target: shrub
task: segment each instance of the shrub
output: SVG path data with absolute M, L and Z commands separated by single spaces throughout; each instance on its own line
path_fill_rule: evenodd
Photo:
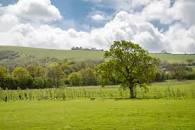
M 75 72 L 71 73 L 68 77 L 69 84 L 72 86 L 77 86 L 82 85 L 82 77 L 80 73 L 78 72 Z
M 188 72 L 188 74 L 187 72 L 185 76 L 184 74 L 184 79 L 190 80 L 194 80 L 195 78 L 195 72 Z
M 82 85 L 97 85 L 97 81 L 96 78 L 97 80 L 96 75 L 94 69 L 90 68 L 85 68 L 87 69 L 83 69 L 80 71 L 82 79 L 81 79 L 82 81 Z

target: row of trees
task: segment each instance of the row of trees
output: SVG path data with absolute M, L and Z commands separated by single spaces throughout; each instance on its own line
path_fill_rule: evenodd
M 52 62 L 44 66 L 37 64 L 32 64 L 24 66 L 19 66 L 14 68 L 10 70 L 4 66 L 0 66 L 0 87 L 6 89 L 4 88 L 13 89 L 17 89 L 18 87 L 22 89 L 31 88 L 46 88 L 64 86 L 78 86 L 97 85 L 118 84 L 122 82 L 119 78 L 121 75 L 112 73 L 114 70 L 111 63 L 110 64 L 106 63 L 108 62 L 100 64 L 95 62 L 85 62 L 75 63 L 66 61 L 60 62 Z M 195 73 L 192 68 L 187 66 L 183 64 L 177 64 L 161 63 L 159 68 L 154 77 L 152 81 L 160 82 L 171 79 L 183 80 L 187 79 L 192 80 L 190 79 L 195 79 Z M 139 72 L 142 72 L 146 69 L 143 67 L 141 68 L 145 69 Z M 108 71 L 106 74 L 104 70 Z
M 155 81 L 159 82 L 157 81 L 163 81 L 172 79 L 183 80 L 191 80 L 195 79 L 195 72 L 192 68 L 192 66 L 188 66 L 187 64 L 179 63 L 173 63 L 171 64 L 166 62 L 162 62 L 160 65 L 159 70 L 156 75 L 155 80 Z
M 105 51 L 102 49 L 92 48 L 88 48 L 78 47 L 72 47 L 71 50 L 82 50 L 95 51 Z
M 13 89 L 17 89 L 18 87 L 22 89 L 29 88 L 42 88 L 57 87 L 67 85 L 71 86 L 92 85 L 97 85 L 98 81 L 95 70 L 96 62 L 89 61 L 85 62 L 81 62 L 75 63 L 64 60 L 65 61 L 56 62 L 52 62 L 45 65 L 35 64 L 31 64 L 23 66 L 18 66 L 12 69 L 7 68 L 4 66 L 0 66 L 0 87 L 6 89 L 4 88 Z

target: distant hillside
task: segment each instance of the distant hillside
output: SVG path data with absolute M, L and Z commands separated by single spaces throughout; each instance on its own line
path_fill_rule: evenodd
M 102 51 L 81 50 L 64 50 L 46 49 L 34 48 L 24 47 L 6 46 L 0 46 L 0 55 L 5 54 L 2 56 L 0 56 L 0 61 L 3 56 L 5 60 L 6 56 L 5 52 L 6 53 L 8 53 L 8 55 L 12 54 L 10 57 L 9 55 L 8 58 L 11 57 L 12 60 L 15 55 L 15 58 L 21 58 L 25 59 L 25 57 L 32 57 L 40 59 L 45 57 L 61 59 L 67 59 L 75 61 L 94 60 L 102 60 L 104 52 Z M 173 62 L 184 62 L 189 59 L 195 60 L 195 55 L 185 54 L 163 54 L 158 53 L 154 54 L 150 54 L 153 56 L 159 58 L 164 61 Z
M 25 56 L 32 56 L 38 58 L 43 58 L 47 57 L 61 59 L 67 59 L 75 61 L 92 60 L 101 60 L 103 57 L 103 51 L 99 51 L 75 50 L 62 50 L 48 49 L 32 48 L 28 47 L 24 47 L 6 46 L 0 46 L 0 52 L 3 51 L 11 51 L 18 52 L 20 56 L 24 57 Z

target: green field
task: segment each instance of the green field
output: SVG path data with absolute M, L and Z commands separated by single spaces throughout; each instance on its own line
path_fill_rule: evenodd
M 16 102 L 0 103 L 0 130 L 42 130 L 44 129 L 54 130 L 194 130 L 195 128 L 195 100 L 167 100 L 163 99 L 131 100 L 117 100 L 119 101 L 105 99 L 107 100 L 97 100 L 93 101 L 87 100 L 56 101 L 26 101 Z
M 159 83 L 154 83 L 150 86 L 148 86 L 149 90 L 146 94 L 141 89 L 137 89 L 138 99 L 127 99 L 129 95 L 128 90 L 123 90 L 118 87 L 120 86 L 108 86 L 104 88 L 92 86 L 90 87 L 75 87 L 51 89 L 29 90 L 0 90 L 0 130 L 41 130 L 45 129 L 54 130 L 54 129 L 61 130 L 194 130 L 195 128 L 195 81 L 184 81 L 180 82 L 176 81 L 170 81 Z M 5 96 L 9 99 L 5 101 Z
M 102 51 L 95 51 L 77 50 L 63 50 L 47 49 L 33 48 L 23 47 L 5 46 L 0 46 L 0 51 L 4 51 L 7 50 L 19 52 L 20 56 L 24 57 L 27 56 L 33 56 L 37 58 L 44 58 L 46 57 L 62 59 L 67 59 L 75 61 L 92 60 L 102 60 L 104 52 Z M 195 55 L 176 54 L 163 54 L 157 53 L 155 54 L 151 54 L 151 55 L 161 59 L 162 61 L 175 62 L 186 62 L 186 60 L 190 59 L 195 60 Z

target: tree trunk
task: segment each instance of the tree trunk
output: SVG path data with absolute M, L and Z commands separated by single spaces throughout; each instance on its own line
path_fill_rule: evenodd
M 135 87 L 131 86 L 129 87 L 130 91 L 130 98 L 136 98 L 135 89 Z

